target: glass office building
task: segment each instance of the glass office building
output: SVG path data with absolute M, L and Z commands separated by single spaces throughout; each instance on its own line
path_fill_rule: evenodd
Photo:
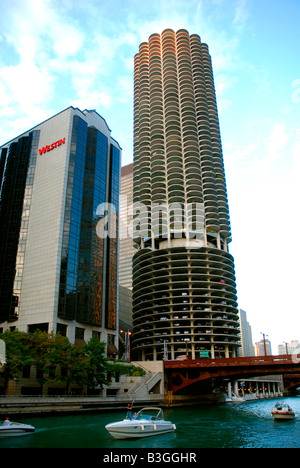
M 24 331 L 32 331 L 37 328 L 64 334 L 73 342 L 77 340 L 88 340 L 92 335 L 108 343 L 108 353 L 115 353 L 118 333 L 118 226 L 121 148 L 113 138 L 105 120 L 95 111 L 83 111 L 70 107 L 1 147 L 0 178 L 1 183 L 0 202 L 0 233 L 1 237 L 0 276 L 0 329 L 15 328 Z M 105 203 L 111 203 L 115 208 L 113 215 L 117 234 L 111 238 L 106 235 L 105 216 Z
M 137 227 L 134 240 L 138 248 L 133 260 L 133 353 L 137 359 L 148 360 L 209 357 L 235 357 L 240 340 L 235 277 L 234 261 L 228 250 L 231 234 L 224 167 L 212 66 L 208 47 L 197 34 L 190 35 L 186 30 L 175 31 L 168 29 L 161 34 L 152 34 L 148 41 L 141 44 L 134 63 L 134 173 L 133 177 L 134 201 L 140 208 L 136 210 L 135 217 Z

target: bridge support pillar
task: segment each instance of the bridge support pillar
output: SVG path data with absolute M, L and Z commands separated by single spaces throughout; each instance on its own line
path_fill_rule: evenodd
M 234 384 L 234 390 L 235 396 L 238 396 L 238 381 L 235 381 Z
M 232 396 L 232 389 L 231 382 L 228 382 L 227 389 L 227 393 L 229 398 L 233 397 Z

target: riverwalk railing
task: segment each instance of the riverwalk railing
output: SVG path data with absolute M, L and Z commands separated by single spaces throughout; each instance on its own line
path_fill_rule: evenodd
M 164 395 L 158 394 L 152 394 L 150 395 L 144 395 L 141 397 L 129 395 L 113 396 L 108 397 L 94 396 L 21 396 L 17 395 L 13 396 L 0 396 L 0 417 L 15 414 L 23 415 L 28 414 L 61 413 L 83 411 L 89 412 L 94 411 L 99 411 L 119 409 L 126 409 L 128 403 L 134 403 L 135 405 L 142 406 L 152 404 L 156 405 L 164 401 Z

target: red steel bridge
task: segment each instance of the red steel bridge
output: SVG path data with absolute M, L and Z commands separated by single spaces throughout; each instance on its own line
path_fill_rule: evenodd
M 200 388 L 207 388 L 213 384 L 215 387 L 220 386 L 227 380 L 249 379 L 249 378 L 272 375 L 282 375 L 286 388 L 291 390 L 300 387 L 300 360 L 292 355 L 280 355 L 278 356 L 248 357 L 225 358 L 221 359 L 178 360 L 164 361 L 164 368 L 168 383 L 168 391 L 178 395 L 183 394 L 198 393 Z

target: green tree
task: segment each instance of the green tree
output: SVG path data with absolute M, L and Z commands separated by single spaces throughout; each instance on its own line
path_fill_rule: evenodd
M 49 335 L 48 332 L 36 330 L 31 335 L 32 359 L 32 364 L 36 366 L 37 372 L 37 380 L 40 384 L 42 388 L 47 381 L 47 373 L 44 372 L 47 367 L 47 362 L 48 364 L 47 357 L 48 350 L 50 343 L 50 338 L 53 334 L 53 333 Z
M 27 333 L 16 330 L 12 331 L 8 330 L 1 334 L 0 333 L 0 338 L 5 341 L 6 347 L 6 361 L 5 365 L 1 368 L 0 373 L 1 378 L 2 376 L 4 391 L 5 395 L 7 390 L 9 380 L 16 379 L 26 366 L 31 364 L 32 360 L 32 349 L 30 345 L 30 337 Z
M 106 367 L 107 371 L 111 373 L 115 378 L 116 374 L 132 376 L 143 376 L 147 373 L 142 368 L 132 365 L 124 364 L 116 362 L 112 362 L 108 361 L 106 365 Z
M 105 348 L 105 342 L 100 342 L 95 338 L 91 338 L 89 342 L 83 347 L 84 354 L 87 359 L 87 368 L 86 383 L 89 388 L 94 391 L 97 386 L 100 386 L 101 389 L 104 384 L 108 384 L 106 376 L 107 374 L 107 362 L 104 356 Z
M 113 363 L 104 357 L 105 349 L 105 343 L 99 342 L 96 338 L 92 338 L 88 343 L 81 347 L 71 344 L 67 338 L 59 334 L 50 333 L 37 330 L 32 333 L 27 333 L 14 330 L 0 334 L 0 338 L 4 340 L 6 344 L 6 364 L 1 367 L 0 374 L 4 383 L 4 391 L 6 392 L 9 380 L 18 378 L 24 367 L 30 365 L 34 365 L 37 369 L 37 379 L 41 386 L 53 383 L 65 385 L 65 390 L 68 394 L 71 384 L 75 384 L 82 388 L 87 387 L 93 391 L 99 386 L 102 389 L 104 384 L 108 384 L 107 377 L 108 371 L 112 374 L 142 375 L 144 372 L 142 369 L 131 366 Z
M 88 360 L 84 354 L 84 350 L 69 342 L 68 338 L 64 337 L 59 334 L 53 335 L 53 333 L 49 339 L 49 343 L 46 355 L 45 356 L 45 364 L 44 373 L 47 383 L 54 383 L 65 384 L 66 393 L 69 392 L 71 384 L 76 384 L 82 387 L 86 384 L 87 379 L 86 378 L 88 364 Z

